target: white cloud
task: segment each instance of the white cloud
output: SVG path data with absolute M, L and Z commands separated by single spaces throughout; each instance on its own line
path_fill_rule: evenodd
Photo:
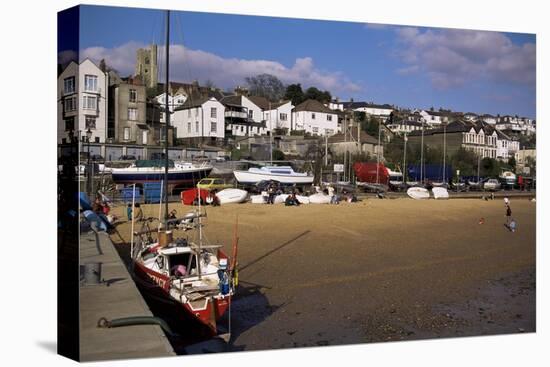
M 357 92 L 362 88 L 354 83 L 341 72 L 335 71 L 326 71 L 318 68 L 311 57 L 297 58 L 292 66 L 288 67 L 276 61 L 252 59 L 226 58 L 207 51 L 187 49 L 180 45 L 171 45 L 170 50 L 171 80 L 183 81 L 198 80 L 202 82 L 209 80 L 213 81 L 216 86 L 223 88 L 231 88 L 237 85 L 244 85 L 246 77 L 266 73 L 274 75 L 284 83 L 301 83 L 303 87 L 315 86 L 320 89 L 329 91 L 334 94 L 338 92 Z M 133 41 L 120 46 L 112 48 L 96 47 L 87 48 L 81 52 L 82 59 L 86 57 L 97 62 L 102 58 L 106 60 L 107 64 L 117 70 L 124 76 L 134 73 L 136 49 L 147 46 Z M 159 56 L 164 55 L 163 47 L 158 47 Z
M 534 85 L 536 77 L 536 54 L 535 45 L 531 43 L 516 45 L 504 34 L 496 32 L 461 30 L 422 30 L 412 27 L 404 27 L 397 30 L 400 49 L 399 54 L 402 60 L 407 66 L 396 71 L 401 74 L 405 74 L 413 72 L 425 72 L 430 78 L 435 87 L 442 89 L 463 85 L 470 81 L 486 78 L 497 81 Z

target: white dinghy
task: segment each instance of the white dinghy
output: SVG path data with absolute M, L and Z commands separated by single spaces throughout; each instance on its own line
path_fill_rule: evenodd
M 311 204 L 329 204 L 330 202 L 330 196 L 322 193 L 317 193 L 309 196 L 309 200 Z
M 430 197 L 429 191 L 427 189 L 420 187 L 412 187 L 407 190 L 407 193 L 411 198 L 419 200 L 420 199 L 429 199 Z
M 230 188 L 226 189 L 220 191 L 216 193 L 216 197 L 218 198 L 220 205 L 232 203 L 241 203 L 245 201 L 248 195 L 247 191 L 239 189 Z
M 434 199 L 449 199 L 449 194 L 447 189 L 443 187 L 433 187 L 432 190 L 432 194 L 433 192 Z

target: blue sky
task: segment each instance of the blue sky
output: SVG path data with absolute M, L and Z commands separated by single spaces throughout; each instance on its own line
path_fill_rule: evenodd
M 201 82 L 208 80 L 225 89 L 244 83 L 244 77 L 265 72 L 276 75 L 285 83 L 301 83 L 303 87 L 314 86 L 327 90 L 342 100 L 354 99 L 417 108 L 441 107 L 466 112 L 513 114 L 535 118 L 535 35 L 446 29 L 374 25 L 358 23 L 184 12 L 172 12 L 171 24 L 171 79 L 181 81 L 197 79 Z M 97 62 L 102 57 L 123 75 L 132 74 L 134 66 L 136 49 L 154 42 L 163 43 L 164 12 L 158 10 L 106 7 L 82 6 L 80 17 L 80 58 L 89 57 Z

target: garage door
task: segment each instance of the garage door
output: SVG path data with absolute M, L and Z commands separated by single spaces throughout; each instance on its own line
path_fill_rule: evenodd
M 105 159 L 109 161 L 119 160 L 122 155 L 123 155 L 123 151 L 122 147 L 111 147 L 107 146 L 105 150 L 106 151 L 105 155 Z
M 138 159 L 144 159 L 144 150 L 143 148 L 129 147 L 127 149 L 127 155 L 132 155 L 136 157 Z

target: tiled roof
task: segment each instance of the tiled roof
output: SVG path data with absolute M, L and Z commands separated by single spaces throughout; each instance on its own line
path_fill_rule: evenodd
M 294 110 L 295 112 L 306 111 L 317 112 L 335 114 L 335 112 L 322 104 L 322 103 L 316 100 L 310 99 L 309 99 L 296 106 Z

